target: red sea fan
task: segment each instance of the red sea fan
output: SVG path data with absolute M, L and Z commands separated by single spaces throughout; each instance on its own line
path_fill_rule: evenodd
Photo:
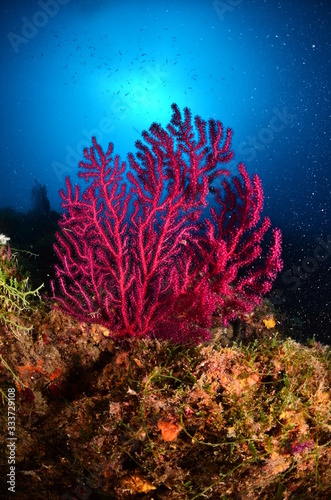
M 82 195 L 78 186 L 73 188 L 70 179 L 66 178 L 66 191 L 61 190 L 63 213 L 55 247 L 59 262 L 56 266 L 56 283 L 52 283 L 53 297 L 61 310 L 88 323 L 96 322 L 107 326 L 115 336 L 152 336 L 172 339 L 179 342 L 200 341 L 208 338 L 213 315 L 217 313 L 225 324 L 239 315 L 250 312 L 270 289 L 277 273 L 281 268 L 281 233 L 277 229 L 273 231 L 273 241 L 266 256 L 262 258 L 262 243 L 266 232 L 271 225 L 267 217 L 260 221 L 263 204 L 263 193 L 260 180 L 256 174 L 250 178 L 243 164 L 239 164 L 239 176 L 232 177 L 222 166 L 232 159 L 231 143 L 232 131 L 224 128 L 219 121 L 209 120 L 208 124 L 199 117 L 195 117 L 193 127 L 190 109 L 185 108 L 183 118 L 177 106 L 172 104 L 173 116 L 166 129 L 155 123 L 142 134 L 144 141 L 136 141 L 137 153 L 128 155 L 129 167 L 113 154 L 113 143 L 105 153 L 93 137 L 92 146 L 84 151 L 85 160 L 80 162 L 79 176 L 89 184 Z

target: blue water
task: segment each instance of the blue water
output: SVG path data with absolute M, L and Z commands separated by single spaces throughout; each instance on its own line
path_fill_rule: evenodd
M 59 190 L 68 174 L 75 183 L 78 163 L 84 147 L 90 145 L 91 135 L 95 135 L 105 149 L 112 140 L 116 152 L 125 158 L 142 131 L 156 121 L 165 126 L 171 117 L 171 103 L 176 102 L 182 110 L 186 106 L 204 119 L 215 118 L 234 130 L 233 146 L 237 156 L 230 166 L 234 173 L 239 160 L 245 162 L 250 173 L 257 172 L 262 179 L 265 193 L 265 211 L 284 233 L 284 270 L 276 285 L 275 304 L 290 305 L 291 316 L 307 322 L 312 333 L 329 340 L 330 278 L 331 246 L 327 239 L 331 234 L 330 209 L 330 159 L 328 94 L 330 46 L 327 2 L 281 0 L 276 2 L 257 0 L 193 1 L 98 1 L 50 0 L 40 1 L 6 0 L 1 2 L 0 30 L 1 69 L 0 84 L 1 114 L 0 167 L 1 177 L 0 208 L 9 206 L 23 212 L 31 209 L 31 191 L 35 180 L 46 186 L 52 209 L 60 210 Z

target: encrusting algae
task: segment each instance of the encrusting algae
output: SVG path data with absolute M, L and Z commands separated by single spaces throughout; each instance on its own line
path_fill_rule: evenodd
M 331 453 L 330 348 L 314 341 L 305 345 L 288 338 L 281 338 L 282 319 L 266 303 L 243 321 L 245 328 L 233 328 L 232 333 L 218 329 L 213 341 L 198 346 L 176 345 L 170 342 L 151 339 L 112 340 L 111 330 L 95 324 L 86 325 L 50 308 L 44 300 L 35 303 L 29 318 L 31 328 L 20 337 L 9 322 L 0 321 L 0 383 L 2 399 L 1 430 L 3 449 L 1 471 L 8 470 L 6 453 L 8 388 L 16 388 L 16 492 L 21 500 L 71 497 L 131 499 L 188 499 L 205 498 L 278 499 L 331 498 Z M 6 474 L 1 474 L 0 490 L 7 491 Z M 3 316 L 5 304 L 1 302 Z

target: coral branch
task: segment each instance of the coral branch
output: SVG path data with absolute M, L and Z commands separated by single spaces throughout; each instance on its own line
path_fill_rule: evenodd
M 249 312 L 260 302 L 263 295 L 269 291 L 277 273 L 281 268 L 281 235 L 279 230 L 273 230 L 274 239 L 266 256 L 262 259 L 262 242 L 271 222 L 266 217 L 259 226 L 263 205 L 263 192 L 260 179 L 256 174 L 250 178 L 243 164 L 238 165 L 239 175 L 232 178 L 223 166 L 233 158 L 231 147 L 232 130 L 225 130 L 219 121 L 209 120 L 208 125 L 199 116 L 195 117 L 193 127 L 191 112 L 185 107 L 183 118 L 176 104 L 172 104 L 173 116 L 166 130 L 156 123 L 142 134 L 144 142 L 136 141 L 137 153 L 128 155 L 129 170 L 118 156 L 113 156 L 113 145 L 110 143 L 106 153 L 93 137 L 92 146 L 84 151 L 84 160 L 80 162 L 79 176 L 89 184 L 82 195 L 78 186 L 73 188 L 70 179 L 66 178 L 66 191 L 60 190 L 64 212 L 54 248 L 59 260 L 56 267 L 57 285 L 52 284 L 54 300 L 62 310 L 86 322 L 97 322 L 108 326 L 115 336 L 153 336 L 181 341 L 199 341 L 207 337 L 213 314 L 220 314 L 224 324 L 239 315 Z M 215 185 L 220 176 L 221 184 Z

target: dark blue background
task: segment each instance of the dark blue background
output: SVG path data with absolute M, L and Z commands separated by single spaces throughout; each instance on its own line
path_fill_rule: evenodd
M 331 234 L 330 213 L 330 159 L 328 89 L 329 78 L 330 30 L 327 2 L 243 0 L 207 1 L 88 1 L 62 0 L 28 1 L 10 0 L 1 2 L 1 74 L 0 78 L 1 114 L 0 166 L 1 179 L 0 207 L 10 206 L 21 211 L 29 210 L 31 189 L 35 179 L 46 185 L 52 208 L 60 210 L 59 189 L 68 173 L 75 182 L 78 162 L 93 133 L 105 148 L 112 140 L 116 152 L 125 157 L 142 131 L 156 121 L 165 126 L 171 117 L 171 102 L 190 107 L 193 114 L 199 114 L 205 119 L 216 118 L 234 129 L 233 146 L 237 156 L 231 167 L 235 173 L 237 162 L 244 161 L 250 173 L 257 172 L 262 179 L 265 192 L 265 209 L 275 225 L 283 229 L 285 268 L 275 287 L 280 292 L 273 300 L 289 306 L 292 317 L 308 322 L 311 334 L 318 334 L 329 340 L 330 276 L 331 244 L 322 256 L 317 238 L 325 242 Z

